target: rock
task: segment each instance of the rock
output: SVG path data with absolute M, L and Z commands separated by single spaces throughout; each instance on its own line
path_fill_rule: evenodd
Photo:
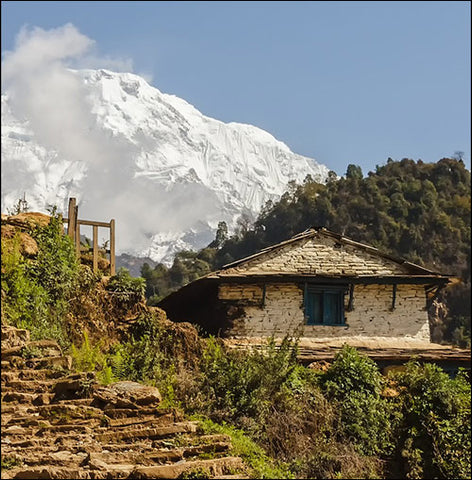
M 36 406 L 47 405 L 50 403 L 53 397 L 51 394 L 45 393 L 41 393 L 36 395 L 36 397 L 32 400 L 32 404 Z
M 94 403 L 99 404 L 104 408 L 138 408 L 141 406 L 156 406 L 160 403 L 162 398 L 157 388 L 140 384 L 135 382 L 127 381 L 121 381 L 109 385 L 105 387 L 100 387 L 96 389 L 93 395 L 94 399 Z
M 109 467 L 107 463 L 105 462 L 100 454 L 94 452 L 90 452 L 84 460 L 83 465 L 88 465 L 90 469 L 95 470 L 107 470 Z
M 2 216 L 2 223 L 4 223 L 22 228 L 29 228 L 37 226 L 45 226 L 49 224 L 51 216 L 38 212 L 25 212 L 14 215 L 10 215 L 6 217 L 6 218 Z
M 92 389 L 92 384 L 95 383 L 95 374 L 92 372 L 83 372 L 85 373 L 73 374 L 68 376 L 56 382 L 53 389 L 54 395 L 55 393 L 54 401 L 68 399 L 85 397 Z
M 24 345 L 25 343 L 29 342 L 30 338 L 30 332 L 25 329 L 19 329 L 12 326 L 6 325 L 2 325 L 1 330 L 1 337 L 2 351 L 4 349 L 11 348 Z
M 60 368 L 68 370 L 72 369 L 72 358 L 69 354 L 64 356 L 55 356 L 45 357 L 37 359 L 31 359 L 26 362 L 26 366 L 29 368 L 39 369 L 54 368 Z
M 320 371 L 325 372 L 329 369 L 331 365 L 329 362 L 323 360 L 319 361 L 313 362 L 308 365 L 308 369 L 309 368 L 313 370 L 317 370 Z

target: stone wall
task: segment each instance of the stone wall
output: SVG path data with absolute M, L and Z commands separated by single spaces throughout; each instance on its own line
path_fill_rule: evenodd
M 310 275 L 324 275 L 328 276 L 337 275 L 355 276 L 364 275 L 377 275 L 382 276 L 408 274 L 409 270 L 406 266 L 388 259 L 380 255 L 371 253 L 360 247 L 338 242 L 334 239 L 320 234 L 309 238 L 301 239 L 249 260 L 238 266 L 223 270 L 225 275 L 244 273 L 244 274 L 259 273 L 292 273 Z
M 345 295 L 345 313 L 346 325 L 340 326 L 305 325 L 303 307 L 303 289 L 294 283 L 266 284 L 265 293 L 262 285 L 220 284 L 218 298 L 230 305 L 239 305 L 241 313 L 240 317 L 234 320 L 231 329 L 226 335 L 247 336 L 282 336 L 296 333 L 300 336 L 318 338 L 349 337 L 406 337 L 429 341 L 430 335 L 424 285 L 397 285 L 395 309 L 391 310 L 393 285 L 356 285 L 354 291 L 354 310 L 347 311 L 349 295 Z

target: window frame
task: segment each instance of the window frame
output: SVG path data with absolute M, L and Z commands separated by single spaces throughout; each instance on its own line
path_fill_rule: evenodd
M 305 325 L 310 326 L 346 326 L 345 307 L 345 296 L 348 291 L 348 285 L 309 284 L 305 282 L 304 289 L 303 306 Z M 336 295 L 335 304 L 338 311 L 332 316 L 328 316 L 328 310 L 325 306 L 327 302 L 328 295 Z M 321 295 L 322 301 L 318 304 L 321 311 L 322 321 L 316 321 L 313 314 L 315 301 L 314 300 L 315 295 L 317 296 Z M 311 312 L 307 311 L 311 306 Z

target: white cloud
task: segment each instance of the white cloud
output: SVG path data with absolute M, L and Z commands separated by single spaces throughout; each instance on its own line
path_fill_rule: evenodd
M 87 68 L 131 71 L 132 61 L 102 57 L 93 52 L 95 42 L 81 33 L 71 23 L 58 28 L 49 30 L 24 27 L 17 37 L 14 51 L 4 53 L 2 61 L 2 91 L 8 91 L 10 107 L 15 117 L 27 119 L 36 143 L 57 154 L 47 159 L 47 163 L 31 174 L 41 176 L 43 185 L 47 183 L 45 171 L 57 174 L 65 163 L 81 166 L 80 170 L 86 172 L 80 184 L 80 191 L 68 191 L 67 194 L 78 199 L 81 218 L 107 221 L 112 218 L 116 218 L 118 249 L 122 251 L 135 251 L 149 246 L 149 234 L 168 230 L 181 231 L 189 228 L 200 218 L 215 210 L 216 198 L 206 188 L 196 185 L 176 186 L 169 191 L 148 179 L 135 178 L 135 159 L 138 147 L 121 138 L 111 136 L 110 131 L 99 127 L 90 98 L 90 88 L 71 68 Z M 19 181 L 26 181 L 25 185 L 16 185 L 22 190 L 31 184 L 32 180 L 22 180 L 28 172 L 19 179 L 17 168 L 9 162 L 4 178 L 2 171 L 2 183 L 15 185 Z M 62 183 L 66 184 L 71 178 L 63 178 Z M 67 205 L 57 206 L 64 210 Z

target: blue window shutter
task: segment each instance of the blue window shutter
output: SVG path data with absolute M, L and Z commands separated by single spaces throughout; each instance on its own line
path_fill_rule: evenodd
M 324 300 L 323 307 L 323 323 L 329 325 L 337 323 L 338 309 L 338 302 L 339 294 L 330 292 L 324 292 L 323 299 Z
M 305 282 L 304 301 L 304 310 L 307 325 L 342 325 L 345 323 L 344 314 L 344 296 L 346 287 L 315 285 L 310 285 Z
M 309 295 L 312 297 L 313 307 L 313 319 L 315 324 L 322 324 L 324 323 L 323 312 L 323 307 L 324 303 L 323 294 L 320 292 L 316 292 Z

